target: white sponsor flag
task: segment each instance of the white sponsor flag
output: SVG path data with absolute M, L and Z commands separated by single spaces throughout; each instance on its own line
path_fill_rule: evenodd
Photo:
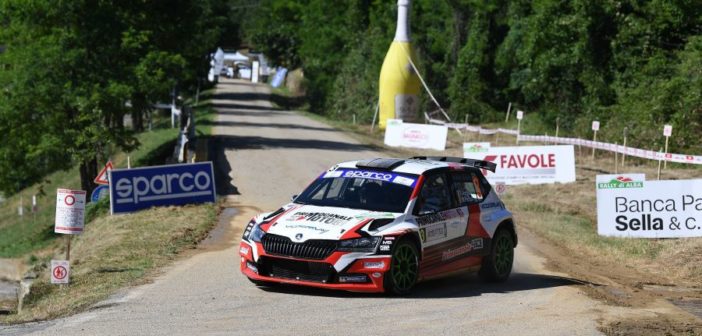
M 393 147 L 402 147 L 426 149 L 444 150 L 446 145 L 447 133 L 448 127 L 443 126 L 396 122 L 388 120 L 386 128 L 384 141 L 386 145 Z

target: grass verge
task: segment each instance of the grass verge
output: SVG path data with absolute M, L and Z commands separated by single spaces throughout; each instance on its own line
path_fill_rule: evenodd
M 13 323 L 58 317 L 73 313 L 109 296 L 120 288 L 145 282 L 145 276 L 173 259 L 177 253 L 192 247 L 201 240 L 215 223 L 216 206 L 211 204 L 178 207 L 156 208 L 126 215 L 109 216 L 109 199 L 89 204 L 86 208 L 86 222 L 84 234 L 73 237 L 71 257 L 71 284 L 64 288 L 49 284 L 48 266 L 51 259 L 64 259 L 65 242 L 62 236 L 53 232 L 56 188 L 80 189 L 79 173 L 76 168 L 48 175 L 44 182 L 26 189 L 0 204 L 0 257 L 22 259 L 38 277 L 25 301 L 24 310 L 19 314 L 0 316 L 0 323 Z M 142 146 L 130 153 L 119 152 L 112 154 L 111 159 L 115 167 L 126 167 L 128 155 L 133 167 L 163 164 L 166 158 L 172 154 L 178 130 L 170 128 L 170 119 L 162 119 L 153 130 L 137 135 Z M 196 124 L 211 120 L 216 116 L 209 106 L 201 104 L 196 110 Z M 31 195 L 37 195 L 38 211 L 30 213 Z M 211 134 L 211 127 L 204 126 L 198 128 L 198 134 L 204 136 Z M 25 215 L 21 217 L 17 215 L 17 206 L 24 205 Z
M 71 275 L 71 284 L 64 288 L 50 283 L 49 272 L 47 266 L 53 255 L 48 255 L 35 265 L 35 270 L 40 276 L 34 283 L 30 293 L 25 300 L 25 308 L 21 313 L 0 317 L 2 323 L 13 323 L 47 319 L 68 315 L 85 309 L 97 302 L 106 298 L 120 288 L 144 283 L 148 274 L 174 260 L 178 252 L 195 246 L 197 242 L 204 238 L 214 224 L 216 215 L 215 204 L 178 207 L 160 207 L 126 215 L 100 217 L 90 223 L 83 234 L 74 238 L 72 246 Z M 54 254 L 61 260 L 63 252 L 59 248 Z

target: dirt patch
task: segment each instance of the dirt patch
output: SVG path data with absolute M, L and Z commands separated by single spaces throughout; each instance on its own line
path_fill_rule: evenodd
M 683 288 L 673 285 L 663 286 L 656 283 L 665 283 L 665 279 L 623 263 L 614 262 L 610 260 L 585 258 L 580 254 L 564 246 L 541 238 L 528 229 L 522 228 L 519 235 L 535 250 L 547 259 L 547 269 L 566 274 L 586 284 L 580 287 L 588 296 L 614 306 L 634 308 L 633 313 L 611 315 L 601 321 L 602 325 L 601 331 L 609 335 L 702 335 L 702 320 L 695 314 L 696 304 L 702 301 L 702 289 L 694 288 Z

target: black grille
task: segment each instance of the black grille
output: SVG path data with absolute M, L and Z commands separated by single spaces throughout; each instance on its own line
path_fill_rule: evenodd
M 337 245 L 336 241 L 328 240 L 311 240 L 301 243 L 295 243 L 286 237 L 270 234 L 266 234 L 262 239 L 262 243 L 265 251 L 269 254 L 294 257 L 299 258 L 319 260 L 327 258 L 335 250 Z
M 262 257 L 259 261 L 259 274 L 280 278 L 318 282 L 329 282 L 334 279 L 336 272 L 331 264 L 320 262 L 309 262 L 285 259 Z

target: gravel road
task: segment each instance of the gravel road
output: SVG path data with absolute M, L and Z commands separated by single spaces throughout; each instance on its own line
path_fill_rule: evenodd
M 339 161 L 385 156 L 360 144 L 341 132 L 293 112 L 273 108 L 268 101 L 269 91 L 266 86 L 235 80 L 223 80 L 218 86 L 214 104 L 219 113 L 214 131 L 217 136 L 212 153 L 217 162 L 220 183 L 219 190 L 228 194 L 226 203 L 238 213 L 195 253 L 168 268 L 150 284 L 126 290 L 82 313 L 58 320 L 0 328 L 1 335 L 229 335 L 235 334 L 258 335 L 416 335 L 598 335 L 597 322 L 608 307 L 586 297 L 571 280 L 546 271 L 543 259 L 537 256 L 529 246 L 535 242 L 522 238 L 516 252 L 515 273 L 503 284 L 483 284 L 475 276 L 465 275 L 420 284 L 411 296 L 403 298 L 287 287 L 265 290 L 257 288 L 241 275 L 238 269 L 237 243 L 241 229 L 256 212 L 273 210 L 302 189 L 320 172 Z

